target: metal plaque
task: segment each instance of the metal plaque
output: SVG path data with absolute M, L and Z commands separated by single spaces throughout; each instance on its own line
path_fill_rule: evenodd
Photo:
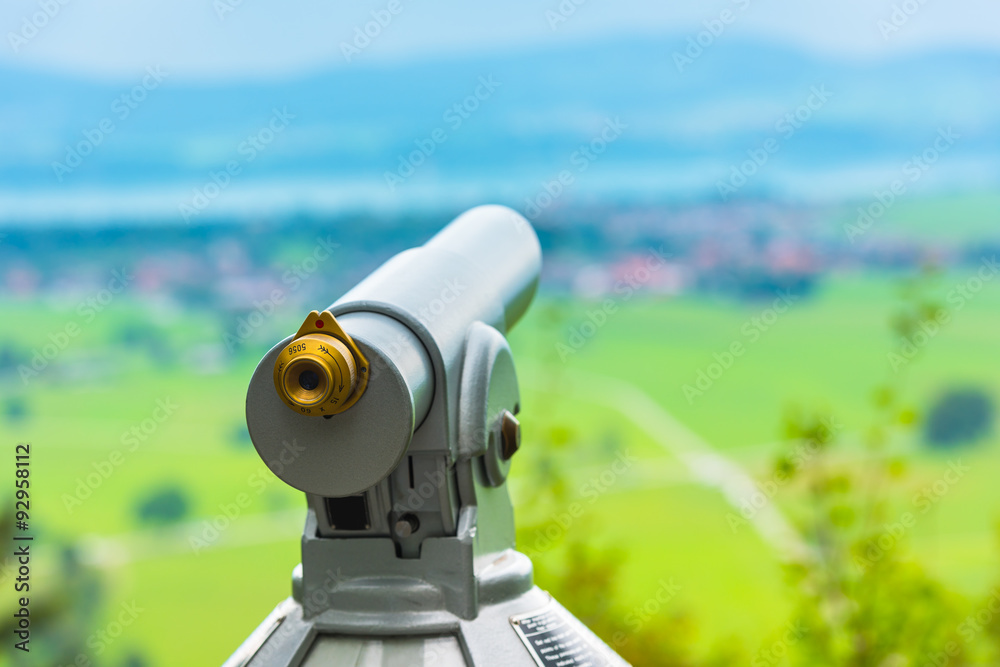
M 511 624 L 539 667 L 629 667 L 627 663 L 615 654 L 588 629 L 559 605 L 554 602 L 535 612 L 511 617 Z

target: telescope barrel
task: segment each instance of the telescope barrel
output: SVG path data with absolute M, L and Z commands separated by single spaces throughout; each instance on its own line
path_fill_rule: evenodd
M 341 497 L 361 492 L 385 478 L 397 466 L 435 399 L 447 405 L 452 420 L 457 419 L 460 368 L 472 323 L 483 322 L 504 334 L 523 316 L 537 288 L 541 266 L 541 247 L 532 226 L 516 212 L 501 206 L 480 206 L 460 216 L 424 245 L 400 253 L 381 266 L 329 308 L 330 313 L 311 313 L 297 335 L 283 340 L 266 355 L 252 378 L 247 398 L 247 420 L 252 440 L 263 460 L 283 481 L 305 492 L 326 497 Z M 439 418 L 425 433 L 425 447 L 447 451 L 455 449 L 456 422 L 447 427 Z M 288 451 L 290 441 L 303 450 L 293 457 Z
M 541 250 L 539 242 L 531 225 L 517 213 L 507 208 L 495 206 L 484 206 L 472 210 L 461 216 L 431 239 L 424 247 L 430 250 L 452 253 L 467 260 L 471 266 L 479 267 L 477 275 L 482 282 L 482 290 L 494 289 L 504 305 L 506 328 L 511 329 L 527 310 L 537 289 L 541 268 Z
M 506 207 L 492 205 L 477 207 L 461 215 L 421 247 L 400 253 L 370 275 L 330 307 L 336 315 L 354 310 L 405 311 L 432 330 L 440 330 L 447 322 L 464 323 L 463 330 L 473 321 L 482 321 L 505 333 L 511 329 L 526 311 L 536 291 L 541 271 L 541 247 L 533 228 L 521 215 Z

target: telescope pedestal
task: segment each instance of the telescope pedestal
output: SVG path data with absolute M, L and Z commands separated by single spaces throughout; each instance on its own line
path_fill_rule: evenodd
M 504 667 L 565 666 L 622 667 L 626 664 L 552 597 L 532 584 L 532 566 L 528 558 L 514 549 L 473 560 L 474 529 L 457 536 L 426 540 L 420 559 L 398 559 L 391 539 L 349 540 L 303 538 L 303 562 L 293 574 L 293 596 L 280 604 L 223 667 Z M 310 511 L 306 535 L 316 516 Z M 464 526 L 474 526 L 473 517 L 464 518 Z

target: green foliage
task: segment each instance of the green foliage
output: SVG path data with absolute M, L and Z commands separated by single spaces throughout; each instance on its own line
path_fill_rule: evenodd
M 747 660 L 741 647 L 734 643 L 714 645 L 705 655 L 696 655 L 698 627 L 693 616 L 674 599 L 677 594 L 676 585 L 671 581 L 658 581 L 644 604 L 630 609 L 620 598 L 622 569 L 627 566 L 627 551 L 619 546 L 603 546 L 592 538 L 602 532 L 593 519 L 583 516 L 548 544 L 550 549 L 557 550 L 560 558 L 534 559 L 536 583 L 551 594 L 611 647 L 633 665 L 653 667 L 711 667 L 738 664 Z M 552 524 L 551 517 L 561 512 L 575 500 L 565 471 L 569 469 L 566 458 L 572 456 L 571 447 L 580 437 L 571 426 L 557 423 L 548 428 L 540 438 L 538 459 L 532 467 L 532 496 L 526 504 L 534 507 L 541 521 L 518 521 L 518 532 L 528 546 L 532 543 L 531 536 L 543 534 Z M 618 439 L 613 433 L 604 437 L 604 455 L 611 460 L 617 455 Z
M 850 460 L 839 434 L 819 426 L 836 422 L 829 414 L 792 409 L 782 424 L 789 452 L 779 455 L 774 473 L 796 478 L 797 497 L 790 501 L 806 508 L 797 523 L 809 553 L 801 561 L 787 564 L 787 577 L 796 597 L 795 622 L 804 629 L 788 648 L 793 665 L 875 667 L 934 664 L 956 666 L 971 664 L 988 652 L 983 637 L 971 636 L 962 629 L 970 604 L 923 569 L 910 554 L 907 539 L 918 518 L 899 503 L 906 474 L 905 461 L 891 453 L 898 442 L 906 439 L 917 422 L 917 412 L 903 401 L 905 386 L 897 374 L 871 393 L 873 419 L 863 435 L 864 467 Z M 934 277 L 932 270 L 903 286 L 904 308 L 890 321 L 896 335 L 909 337 L 922 321 L 937 314 L 938 305 L 921 292 Z M 792 445 L 804 440 L 816 444 L 815 453 L 800 466 L 789 466 Z
M 779 665 L 875 667 L 994 664 L 1000 645 L 1000 620 L 991 619 L 974 633 L 969 633 L 969 615 L 991 604 L 988 596 L 976 606 L 926 571 L 913 555 L 908 542 L 914 519 L 908 500 L 909 469 L 906 446 L 924 424 L 902 373 L 885 373 L 889 376 L 868 393 L 868 423 L 852 438 L 833 411 L 790 407 L 782 422 L 783 443 L 774 460 L 771 476 L 787 482 L 779 501 L 788 508 L 805 548 L 805 557 L 784 566 L 794 612 L 787 627 L 775 628 L 749 660 L 739 644 L 719 644 L 710 651 L 699 650 L 699 624 L 710 620 L 696 619 L 674 600 L 646 622 L 637 624 L 615 595 L 626 557 L 624 550 L 597 546 L 588 537 L 602 532 L 585 518 L 563 535 L 557 547 L 561 560 L 536 559 L 537 580 L 634 665 Z M 577 444 L 580 436 L 569 427 L 552 425 L 542 448 L 549 454 L 534 467 L 536 495 L 529 504 L 558 510 L 574 500 L 560 456 Z M 902 286 L 900 311 L 890 320 L 894 337 L 911 338 L 924 322 L 940 316 L 941 303 L 929 294 L 939 274 L 928 268 Z M 544 526 L 521 525 L 522 532 L 540 531 Z
M 106 597 L 104 583 L 95 570 L 81 562 L 79 551 L 56 536 L 50 536 L 45 550 L 58 556 L 54 567 L 43 573 L 37 570 L 38 542 L 31 543 L 34 569 L 28 582 L 30 589 L 14 594 L 14 581 L 17 574 L 17 561 L 12 557 L 3 560 L 1 581 L 12 594 L 6 598 L 0 630 L 5 640 L 0 646 L 0 664 L 10 664 L 16 667 L 32 665 L 65 665 L 88 664 L 80 660 L 93 660 L 87 639 L 93 629 L 94 619 L 99 618 Z M 13 648 L 17 620 L 7 605 L 14 605 L 22 595 L 29 598 L 31 626 L 30 652 L 26 653 Z M 6 545 L 13 545 L 14 518 L 10 512 L 0 517 L 0 540 Z M 2 507 L 13 507 L 13 500 L 7 500 Z
M 651 605 L 656 611 L 648 615 L 624 608 L 614 595 L 621 569 L 625 562 L 625 552 L 617 548 L 596 549 L 575 536 L 566 546 L 562 575 L 553 577 L 551 572 L 540 572 L 540 580 L 550 583 L 549 590 L 565 606 L 629 662 L 636 665 L 689 667 L 700 663 L 692 658 L 693 645 L 698 630 L 692 617 L 667 603 Z M 576 534 L 589 534 L 585 527 Z
M 893 488 L 902 477 L 898 459 L 878 454 L 899 427 L 873 427 L 866 443 L 871 462 L 863 469 L 838 456 L 836 439 L 827 440 L 822 448 L 796 472 L 802 504 L 808 509 L 798 523 L 810 556 L 787 566 L 788 580 L 797 598 L 795 622 L 805 629 L 790 647 L 795 664 L 815 666 L 845 666 L 920 665 L 949 645 L 957 647 L 948 665 L 968 665 L 967 649 L 957 630 L 963 617 L 964 601 L 928 574 L 909 556 L 906 541 L 912 522 L 905 511 L 892 511 Z M 792 432 L 814 433 L 814 424 L 828 418 L 790 416 L 784 427 Z M 885 419 L 898 412 L 889 392 L 879 391 L 875 402 Z

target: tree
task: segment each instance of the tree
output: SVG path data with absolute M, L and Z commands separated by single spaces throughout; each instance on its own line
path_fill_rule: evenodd
M 157 525 L 167 524 L 176 522 L 187 516 L 189 509 L 189 503 L 184 489 L 179 486 L 173 485 L 164 487 L 151 493 L 137 505 L 136 512 L 140 522 Z
M 994 418 L 994 406 L 991 397 L 983 390 L 973 387 L 949 389 L 941 395 L 930 409 L 925 426 L 924 433 L 926 441 L 935 447 L 948 447 L 973 442 L 989 434 L 992 430 Z

